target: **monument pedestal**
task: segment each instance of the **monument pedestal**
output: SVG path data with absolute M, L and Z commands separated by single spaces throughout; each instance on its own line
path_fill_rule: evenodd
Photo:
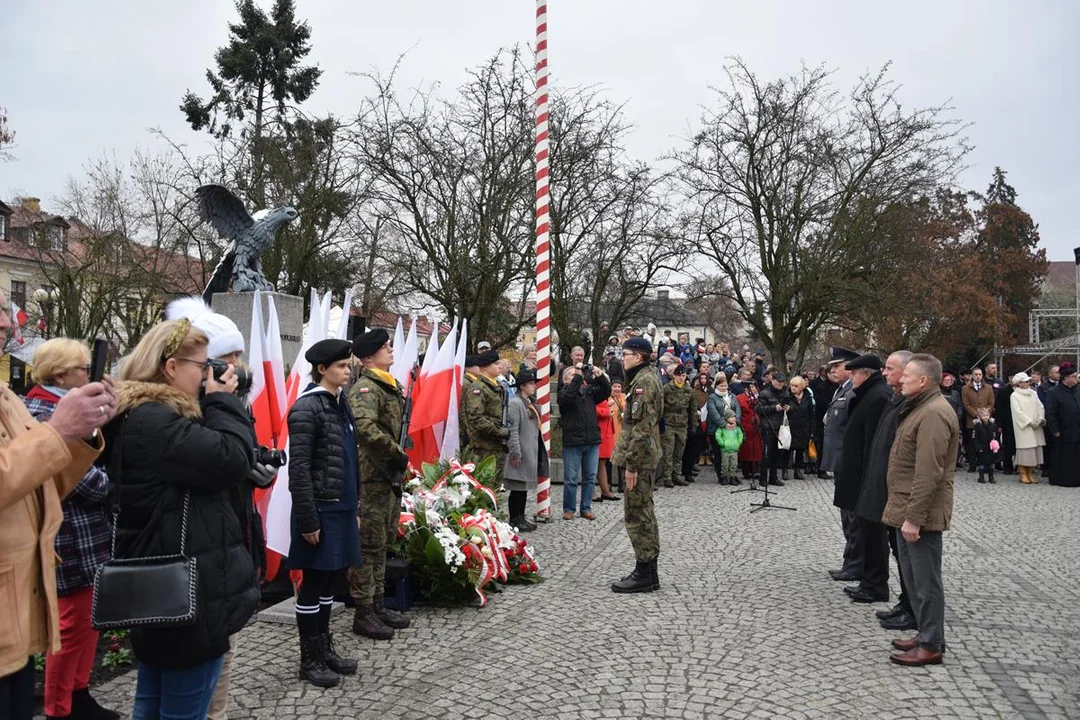
M 304 315 L 304 301 L 301 297 L 266 291 L 259 293 L 262 305 L 263 324 L 269 321 L 269 298 L 272 297 L 277 311 L 286 373 L 290 370 L 289 366 L 297 357 L 302 343 Z M 251 327 L 252 305 L 255 294 L 251 292 L 239 293 L 215 293 L 212 297 L 211 304 L 214 311 L 232 320 L 245 337 L 249 357 L 251 346 Z

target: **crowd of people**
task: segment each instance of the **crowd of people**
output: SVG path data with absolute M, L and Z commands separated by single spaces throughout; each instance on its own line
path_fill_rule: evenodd
M 253 419 L 240 384 L 245 339 L 233 323 L 200 302 L 175 305 L 122 362 L 117 381 L 91 378 L 90 352 L 82 342 L 59 338 L 41 344 L 34 358 L 35 384 L 23 399 L 0 387 L 0 449 L 2 453 L 0 583 L 14 604 L 2 623 L 9 642 L 0 649 L 0 717 L 22 720 L 34 712 L 34 654 L 45 652 L 45 713 L 51 718 L 117 718 L 91 698 L 88 685 L 97 645 L 95 579 L 108 570 L 182 557 L 192 587 L 187 615 L 149 606 L 161 598 L 129 596 L 111 611 L 151 619 L 132 625 L 131 642 L 139 662 L 133 717 L 226 717 L 230 667 L 238 636 L 258 605 L 266 551 L 252 491 L 273 481 L 276 468 L 256 442 Z M 941 535 L 951 519 L 953 474 L 963 461 L 987 483 L 1014 469 L 1026 484 L 1040 467 L 1054 485 L 1080 486 L 1080 405 L 1076 368 L 1068 362 L 1051 368 L 1047 380 L 1020 372 L 1002 381 L 994 365 L 953 376 L 934 357 L 898 351 L 885 359 L 833 347 L 830 362 L 812 376 L 788 374 L 765 363 L 764 352 L 734 354 L 726 343 L 681 343 L 650 328 L 611 338 L 596 366 L 578 346 L 555 372 L 563 477 L 562 518 L 594 520 L 593 502 L 620 501 L 637 564 L 611 587 L 617 593 L 658 590 L 659 531 L 651 497 L 655 488 L 688 486 L 710 464 L 720 485 L 762 482 L 778 486 L 813 475 L 834 480 L 846 540 L 843 566 L 832 577 L 859 583 L 847 589 L 856 603 L 889 600 L 889 548 L 900 564 L 901 600 L 880 619 L 887 629 L 918 629 L 916 638 L 896 641 L 898 664 L 939 663 L 944 652 Z M 411 623 L 384 603 L 386 560 L 397 531 L 402 485 L 410 462 L 401 441 L 407 398 L 389 371 L 394 359 L 388 333 L 377 328 L 349 340 L 324 340 L 309 349 L 310 383 L 289 411 L 292 568 L 303 572 L 295 597 L 300 679 L 319 687 L 333 687 L 359 663 L 338 653 L 329 620 L 336 587 L 345 586 L 355 605 L 352 632 L 385 641 Z M 527 515 L 528 497 L 552 464 L 540 431 L 535 348 L 526 346 L 517 372 L 486 342 L 467 360 L 461 395 L 461 458 L 476 463 L 492 455 L 508 495 L 509 519 L 522 533 L 537 529 Z M 0 298 L 0 336 L 12 327 L 5 301 Z

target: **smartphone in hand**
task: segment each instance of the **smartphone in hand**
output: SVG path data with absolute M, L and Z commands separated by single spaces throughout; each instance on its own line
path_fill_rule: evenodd
M 99 382 L 104 376 L 107 365 L 109 348 L 106 340 L 98 338 L 94 340 L 91 361 L 91 369 L 89 378 L 90 382 Z

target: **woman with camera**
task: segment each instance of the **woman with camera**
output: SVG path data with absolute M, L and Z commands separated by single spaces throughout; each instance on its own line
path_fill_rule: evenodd
M 342 658 L 335 651 L 329 625 L 335 583 L 351 567 L 361 564 L 361 543 L 358 524 L 359 488 L 359 460 L 353 415 L 344 389 L 350 380 L 352 343 L 344 340 L 328 339 L 314 344 L 304 356 L 311 365 L 312 382 L 294 403 L 288 415 L 290 442 L 289 488 L 292 498 L 291 539 L 289 557 L 291 568 L 304 571 L 295 605 L 301 652 L 300 678 L 318 687 L 335 687 L 340 681 L 340 675 L 357 673 L 358 662 Z
M 56 554 L 60 559 L 56 568 L 56 581 L 60 622 L 60 649 L 56 652 L 47 652 L 45 661 L 44 710 L 47 718 L 88 717 L 103 720 L 116 720 L 119 714 L 101 707 L 89 694 L 89 683 L 99 635 L 91 625 L 91 614 L 94 578 L 98 568 L 110 558 L 110 524 L 107 510 L 109 485 L 108 477 L 100 468 L 92 466 L 61 504 L 63 517 L 55 542 Z M 32 387 L 24 399 L 27 409 L 38 422 L 45 423 L 51 418 L 59 402 L 71 389 L 85 386 L 89 382 L 91 357 L 88 347 L 79 341 L 56 337 L 40 345 L 34 353 L 33 371 L 38 383 Z
M 147 333 L 124 364 L 118 388 L 118 417 L 107 429 L 107 466 L 114 489 L 117 515 L 114 559 L 155 558 L 182 553 L 195 561 L 196 622 L 178 625 L 155 624 L 131 629 L 131 640 L 139 664 L 133 720 L 156 718 L 206 718 L 231 636 L 245 625 L 259 601 L 258 579 L 233 500 L 252 468 L 255 439 L 247 410 L 235 393 L 238 381 L 231 365 L 218 377 L 208 361 L 208 337 L 185 318 L 158 324 Z M 133 614 L 145 615 L 146 597 L 129 597 Z

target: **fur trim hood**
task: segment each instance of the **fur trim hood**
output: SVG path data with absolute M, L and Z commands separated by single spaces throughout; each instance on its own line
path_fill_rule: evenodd
M 124 381 L 117 383 L 118 415 L 129 411 L 147 403 L 157 403 L 163 405 L 183 417 L 194 420 L 202 419 L 201 405 L 198 400 L 164 383 L 133 381 Z

